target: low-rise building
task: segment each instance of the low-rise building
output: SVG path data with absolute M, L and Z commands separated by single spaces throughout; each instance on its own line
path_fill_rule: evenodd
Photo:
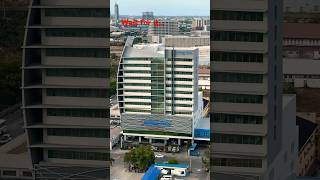
M 299 127 L 299 145 L 298 164 L 297 175 L 302 176 L 309 176 L 313 175 L 317 167 L 316 165 L 317 161 L 317 156 L 318 152 L 317 148 L 318 140 L 319 127 L 320 126 L 315 123 L 297 116 L 297 124 Z
M 285 82 L 291 83 L 296 87 L 305 87 L 316 88 L 320 88 L 320 73 L 319 68 L 320 70 L 320 62 L 319 60 L 315 60 L 296 58 L 285 58 L 283 61 L 283 73 Z

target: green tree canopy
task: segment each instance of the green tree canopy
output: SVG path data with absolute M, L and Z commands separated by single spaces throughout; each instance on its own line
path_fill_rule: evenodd
M 124 155 L 124 162 L 137 168 L 140 170 L 145 171 L 149 168 L 148 167 L 154 164 L 155 160 L 154 153 L 150 146 L 139 146 L 139 147 L 132 149 Z

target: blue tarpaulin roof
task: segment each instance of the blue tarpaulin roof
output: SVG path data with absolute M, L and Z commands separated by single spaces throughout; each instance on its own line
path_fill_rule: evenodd
M 158 176 L 160 175 L 161 171 L 156 167 L 154 166 L 156 165 L 151 165 L 153 166 L 150 166 L 146 173 L 144 175 L 141 179 L 142 180 L 158 180 Z

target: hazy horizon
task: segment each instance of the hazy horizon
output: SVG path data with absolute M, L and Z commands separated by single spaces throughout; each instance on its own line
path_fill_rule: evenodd
M 183 0 L 163 0 L 159 1 L 145 0 L 110 0 L 110 14 L 114 16 L 114 6 L 116 2 L 119 6 L 119 14 L 124 15 L 141 16 L 143 12 L 150 11 L 154 13 L 154 16 L 210 16 L 210 0 L 188 0 L 187 3 Z

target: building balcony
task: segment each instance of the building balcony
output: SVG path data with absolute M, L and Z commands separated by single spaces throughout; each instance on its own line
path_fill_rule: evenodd
M 268 29 L 266 21 L 241 21 L 223 20 L 214 20 L 214 24 L 213 29 L 215 30 L 232 31 L 241 30 L 253 32 L 261 32 L 266 33 Z
M 52 144 L 67 145 L 71 145 L 80 146 L 78 145 L 85 146 L 91 146 L 102 147 L 106 147 L 108 143 L 108 142 L 107 138 L 103 138 L 85 137 L 78 137 L 60 136 L 47 136 L 45 132 L 43 139 L 45 144 Z
M 106 18 L 88 17 L 55 17 L 41 16 L 42 20 L 41 24 L 43 25 L 52 26 L 72 26 L 91 27 L 97 27 L 106 28 L 107 24 L 110 25 L 107 23 L 107 19 Z M 91 23 L 88 23 L 89 22 Z
M 42 59 L 42 63 L 43 65 L 62 66 L 79 66 L 88 67 L 92 66 L 97 67 L 103 67 L 107 68 L 108 66 L 108 62 L 107 58 L 98 58 L 80 57 L 59 57 L 47 56 Z
M 267 93 L 267 84 L 265 83 L 241 83 L 223 82 L 214 82 L 212 83 L 211 84 L 211 89 L 213 89 L 215 93 L 216 92 L 231 93 L 248 94 L 266 95 Z
M 262 42 L 247 42 L 229 41 L 212 41 L 212 44 L 215 44 L 211 47 L 212 49 L 210 50 L 217 51 L 227 51 L 244 52 L 261 53 L 266 53 L 268 49 L 267 44 Z
M 42 2 L 41 0 L 41 5 L 44 6 L 74 6 L 75 3 L 76 5 L 76 7 L 82 6 L 86 6 L 87 7 L 88 5 L 94 7 L 109 7 L 109 4 L 104 0 L 90 0 L 90 1 L 89 5 L 87 0 L 77 0 L 76 3 L 74 1 L 66 0 L 43 0 Z
M 250 135 L 265 136 L 267 135 L 267 127 L 266 123 L 267 119 L 264 119 L 264 124 L 248 124 L 222 123 L 211 123 L 211 127 L 213 127 L 213 132 L 216 133 L 236 134 Z
M 69 86 L 67 85 L 74 86 L 82 86 L 86 87 L 86 86 L 90 87 L 94 86 L 103 87 L 107 87 L 107 85 L 108 83 L 106 78 L 95 78 L 77 77 L 62 77 L 48 76 L 44 76 L 43 84 L 48 85 L 56 85 Z
M 106 98 L 101 98 L 83 97 L 68 97 L 50 96 L 44 96 L 43 99 L 43 104 L 57 105 L 76 106 L 81 105 L 91 107 L 89 106 L 98 107 L 106 107 L 108 106 L 108 102 Z
M 211 4 L 211 10 L 223 10 L 242 11 L 246 11 L 244 10 L 251 11 L 257 11 L 264 12 L 268 10 L 268 1 L 252 0 L 222 0 L 220 1 L 215 1 L 215 2 Z
M 268 67 L 267 62 L 262 63 L 258 63 L 240 62 L 228 62 L 214 61 L 213 60 L 212 65 L 214 71 L 229 72 L 241 72 L 260 73 L 267 73 L 268 69 Z
M 237 155 L 242 155 L 264 157 L 267 155 L 267 148 L 265 144 L 259 145 L 241 144 L 237 144 L 219 143 L 213 143 L 213 149 L 214 153 L 220 154 Z
M 42 40 L 42 44 L 44 45 L 63 46 L 77 46 L 80 44 L 84 44 L 87 46 L 95 46 L 108 47 L 109 43 L 109 41 L 106 41 L 106 38 L 95 38 L 89 37 L 91 38 L 77 37 L 53 37 L 43 36 Z
M 252 115 L 256 115 L 263 116 L 267 114 L 267 104 L 258 104 L 240 103 L 230 103 L 218 102 L 214 102 L 214 105 L 210 107 L 213 108 L 213 112 L 220 113 L 236 113 Z

